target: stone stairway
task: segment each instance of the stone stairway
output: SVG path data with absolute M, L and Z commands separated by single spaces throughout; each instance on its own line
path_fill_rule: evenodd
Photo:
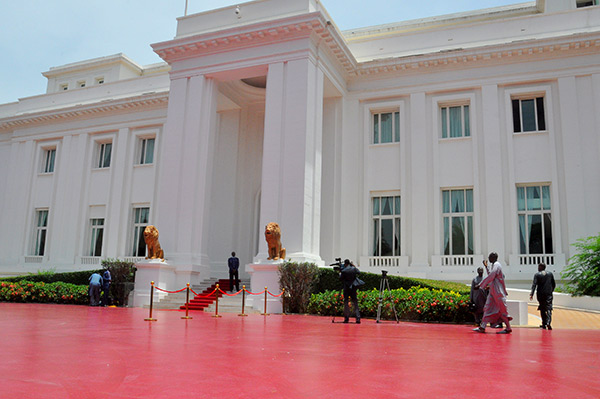
M 186 295 L 186 290 L 178 293 L 166 295 L 152 305 L 156 309 L 185 309 Z M 229 285 L 228 279 L 222 279 L 212 278 L 203 281 L 199 284 L 190 286 L 191 290 L 203 296 L 213 291 L 217 283 L 220 283 L 220 288 L 228 293 Z M 234 297 L 230 297 L 220 294 L 219 301 L 219 313 L 237 312 L 241 313 L 241 294 Z M 214 299 L 201 298 L 195 299 L 193 292 L 190 292 L 190 310 L 202 310 L 202 307 L 206 311 L 214 313 L 215 309 Z M 243 285 L 250 286 L 250 282 L 243 279 L 240 283 L 240 289 Z M 245 313 L 248 313 L 249 308 L 246 306 Z M 148 304 L 143 307 L 147 308 Z

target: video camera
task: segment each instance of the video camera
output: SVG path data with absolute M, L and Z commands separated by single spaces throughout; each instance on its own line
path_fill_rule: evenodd
M 331 264 L 330 265 L 330 266 L 334 266 L 333 269 L 334 270 L 338 272 L 340 272 L 343 267 L 343 266 L 341 258 L 335 258 L 336 262 Z

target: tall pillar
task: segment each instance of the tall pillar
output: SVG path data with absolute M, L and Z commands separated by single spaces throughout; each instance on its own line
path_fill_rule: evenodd
M 171 85 L 166 126 L 160 143 L 161 153 L 159 169 L 157 206 L 153 209 L 156 225 L 160 232 L 160 242 L 170 263 L 180 275 L 178 283 L 209 277 L 210 267 L 207 253 L 210 195 L 212 179 L 217 116 L 216 111 L 216 82 L 201 75 L 172 80 Z
M 429 224 L 430 209 L 428 207 L 428 184 L 423 181 L 423 177 L 428 180 L 428 165 L 427 131 L 425 122 L 426 118 L 426 97 L 424 92 L 410 94 L 410 165 L 411 175 L 409 192 L 410 200 L 410 215 L 412 240 L 410 244 L 411 248 L 411 267 L 423 267 L 429 265 Z
M 482 186 L 481 195 L 482 232 L 482 250 L 486 259 L 487 252 L 497 251 L 502 259 L 507 257 L 504 235 L 505 228 L 505 205 L 502 190 L 506 189 L 514 191 L 514 187 L 506 184 L 513 179 L 503 175 L 502 161 L 500 121 L 498 114 L 499 104 L 498 85 L 487 85 L 482 87 L 482 97 L 483 131 L 481 136 L 483 143 L 483 166 L 482 170 L 484 178 Z
M 261 194 L 260 222 L 262 227 L 271 222 L 278 222 L 282 231 L 282 243 L 287 252 L 286 257 L 296 261 L 307 261 L 322 264 L 319 252 L 320 228 L 323 89 L 323 73 L 311 59 L 301 59 L 269 65 L 267 80 Z M 256 260 L 261 261 L 268 258 L 266 245 L 263 238 Z

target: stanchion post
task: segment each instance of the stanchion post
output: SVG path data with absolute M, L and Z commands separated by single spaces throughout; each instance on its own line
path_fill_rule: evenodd
M 154 281 L 151 281 L 150 296 L 150 300 L 149 317 L 144 319 L 146 321 L 158 321 L 156 320 L 158 319 L 152 318 L 153 306 L 153 299 L 154 285 Z
M 192 317 L 188 315 L 189 309 L 189 299 L 190 285 L 191 284 L 187 283 L 186 300 L 186 312 L 185 316 L 182 316 L 181 319 L 192 319 Z
M 222 316 L 218 314 L 218 310 L 219 294 L 219 284 L 216 284 L 215 294 L 216 300 L 216 304 L 215 313 L 216 314 L 211 317 L 219 318 L 222 317 Z
M 246 289 L 245 285 L 243 285 L 242 290 L 242 313 L 237 315 L 240 316 L 249 316 L 244 312 L 245 308 L 245 295 Z
M 267 316 L 271 315 L 267 313 L 267 301 L 268 289 L 265 285 L 265 290 L 264 307 L 264 313 L 262 313 L 262 315 Z
M 282 312 L 284 315 L 286 314 L 285 309 L 285 288 L 282 288 L 282 296 L 281 294 L 282 302 Z

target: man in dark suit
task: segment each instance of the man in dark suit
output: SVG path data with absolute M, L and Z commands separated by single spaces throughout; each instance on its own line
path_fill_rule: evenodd
M 233 291 L 235 284 L 236 291 L 239 291 L 239 271 L 238 273 L 239 265 L 239 260 L 236 256 L 236 252 L 231 252 L 231 256 L 228 260 L 229 276 L 230 286 L 230 290 Z
M 539 328 L 552 330 L 551 326 L 553 302 L 553 292 L 556 285 L 554 277 L 552 273 L 545 270 L 547 266 L 543 263 L 538 264 L 538 272 L 534 275 L 532 287 L 530 295 L 530 300 L 534 299 L 532 298 L 537 286 L 537 299 L 539 303 L 538 310 L 541 312 L 542 324 Z
M 340 279 L 343 284 L 344 310 L 344 323 L 349 323 L 350 311 L 349 303 L 351 299 L 355 310 L 356 323 L 360 325 L 360 314 L 357 297 L 357 289 L 360 283 L 357 277 L 360 271 L 346 258 L 340 272 Z

